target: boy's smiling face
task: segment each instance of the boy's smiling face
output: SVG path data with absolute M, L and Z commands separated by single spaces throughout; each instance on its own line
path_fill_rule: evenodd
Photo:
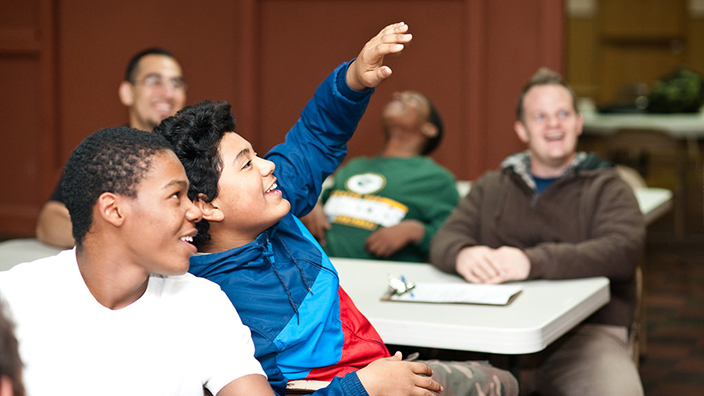
M 164 275 L 179 275 L 188 271 L 190 256 L 196 253 L 196 248 L 191 242 L 196 232 L 195 223 L 201 219 L 202 212 L 187 198 L 188 182 L 183 166 L 171 150 L 156 154 L 152 157 L 150 170 L 136 186 L 137 194 L 135 198 L 124 196 L 120 198 L 124 203 L 123 208 L 126 214 L 124 225 L 125 233 L 130 239 L 130 252 L 133 256 L 134 262 L 139 262 L 146 272 Z
M 283 218 L 290 211 L 290 203 L 282 197 L 282 192 L 276 188 L 276 177 L 272 174 L 276 166 L 272 162 L 258 157 L 249 142 L 236 133 L 228 132 L 223 137 L 219 145 L 219 152 L 222 163 L 222 170 L 218 184 L 218 196 L 208 204 L 205 204 L 204 216 L 210 223 L 211 244 L 214 250 L 220 251 L 239 246 L 253 241 L 257 236 Z

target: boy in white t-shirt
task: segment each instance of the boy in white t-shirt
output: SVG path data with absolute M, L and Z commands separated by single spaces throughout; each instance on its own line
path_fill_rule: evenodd
M 203 395 L 204 388 L 217 395 L 273 395 L 262 368 L 253 355 L 254 348 L 248 328 L 244 326 L 229 300 L 216 284 L 187 273 L 190 256 L 197 252 L 191 242 L 202 213 L 187 197 L 189 183 L 183 167 L 165 140 L 160 136 L 123 127 L 100 130 L 86 139 L 74 150 L 65 168 L 63 190 L 71 217 L 76 247 L 51 257 L 20 265 L 0 274 L 0 293 L 6 301 L 14 321 L 24 367 L 24 384 L 29 395 Z

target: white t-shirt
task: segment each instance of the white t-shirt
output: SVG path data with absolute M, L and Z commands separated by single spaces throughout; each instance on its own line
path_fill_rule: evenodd
M 8 271 L 0 272 L 0 294 L 6 301 L 16 325 L 16 334 L 20 343 L 20 353 L 25 365 L 24 380 L 28 396 L 59 395 L 202 395 L 204 384 L 214 395 L 234 379 L 249 374 L 265 375 L 254 355 L 254 348 L 249 329 L 243 325 L 236 311 L 227 297 L 216 284 L 189 274 L 167 277 L 151 276 L 145 295 L 124 309 L 110 310 L 97 302 L 85 284 L 78 268 L 74 249 L 62 252 L 55 256 L 16 266 Z

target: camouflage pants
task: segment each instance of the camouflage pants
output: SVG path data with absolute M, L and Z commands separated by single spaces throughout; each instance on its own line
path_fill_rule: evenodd
M 510 372 L 496 368 L 484 361 L 466 361 L 462 362 L 431 360 L 420 361 L 431 367 L 433 371 L 432 378 L 443 386 L 444 390 L 443 396 L 518 396 L 518 383 L 516 379 Z

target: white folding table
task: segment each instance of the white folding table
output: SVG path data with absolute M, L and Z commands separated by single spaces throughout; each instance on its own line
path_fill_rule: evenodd
M 442 272 L 429 264 L 350 259 L 331 258 L 339 274 L 341 284 L 359 309 L 372 323 L 384 341 L 389 344 L 514 355 L 538 352 L 570 330 L 609 301 L 609 280 L 603 277 L 569 280 L 535 280 L 515 283 L 522 286 L 523 290 L 508 306 L 497 306 L 462 304 L 444 304 L 380 301 L 387 288 L 388 275 L 403 275 L 408 281 L 435 283 L 465 283 L 460 277 Z

